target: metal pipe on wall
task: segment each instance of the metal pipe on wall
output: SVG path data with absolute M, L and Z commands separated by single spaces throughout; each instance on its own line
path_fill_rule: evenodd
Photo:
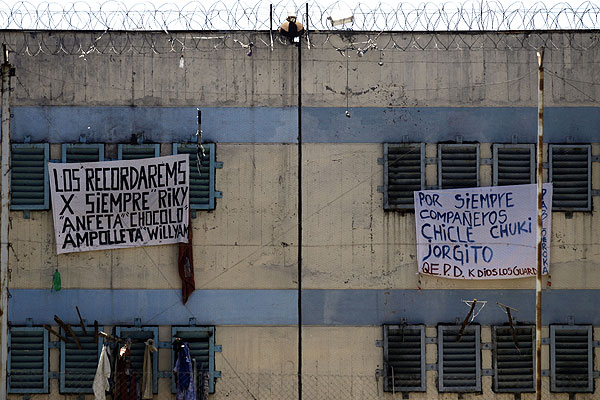
M 2 79 L 2 110 L 1 133 L 2 137 L 1 144 L 1 185 L 0 242 L 1 246 L 0 251 L 0 288 L 1 292 L 0 307 L 1 320 L 0 335 L 0 399 L 7 399 L 7 371 L 8 349 L 8 247 L 9 210 L 10 196 L 9 190 L 10 180 L 10 108 L 9 104 L 10 86 L 10 79 L 12 67 L 8 61 L 8 51 L 5 44 L 3 44 L 3 54 L 4 60 L 1 71 Z
M 543 107 L 544 71 L 543 67 L 544 47 L 537 53 L 538 63 L 538 115 L 537 158 L 537 253 L 536 257 L 537 265 L 536 288 L 536 396 L 537 400 L 541 400 L 542 381 L 541 380 L 541 347 L 542 325 L 542 300 L 541 296 L 542 280 L 542 217 L 543 187 Z

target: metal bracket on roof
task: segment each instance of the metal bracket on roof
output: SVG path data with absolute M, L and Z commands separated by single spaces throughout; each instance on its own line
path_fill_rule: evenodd
M 600 162 L 600 155 L 594 155 L 596 156 L 592 156 L 591 159 L 592 162 Z
M 543 162 L 542 165 L 544 169 L 548 169 L 549 167 L 549 166 L 548 162 Z
M 463 142 L 463 135 L 456 135 L 455 140 L 457 144 L 462 144 Z
M 600 341 L 593 341 L 592 344 L 593 347 L 600 347 Z
M 134 326 L 137 327 L 141 327 L 141 319 L 139 318 L 134 318 Z
M 425 343 L 428 344 L 437 344 L 437 337 L 426 337 L 425 339 Z
M 493 348 L 493 344 L 489 342 L 485 342 L 481 343 L 481 349 L 486 350 L 492 350 Z
M 378 158 L 377 160 L 377 164 L 380 165 L 384 165 L 384 158 Z
M 385 376 L 383 369 L 379 369 L 379 368 L 375 370 L 375 374 L 376 378 L 383 377 Z
M 24 137 L 24 143 L 27 144 L 31 143 L 31 137 L 32 136 L 28 135 Z
M 188 323 L 190 327 L 193 327 L 197 325 L 197 322 L 195 317 L 190 317 Z
M 216 378 L 220 378 L 222 377 L 221 372 L 222 371 L 214 371 L 213 373 L 213 377 Z
M 376 340 L 375 342 L 375 346 L 378 347 L 384 347 L 384 341 L 382 340 Z
M 215 191 L 214 193 L 214 197 L 217 198 L 221 198 L 223 197 L 223 193 L 220 191 Z
M 542 370 L 542 377 L 549 377 L 550 375 L 550 370 Z
M 433 363 L 431 364 L 426 364 L 426 371 L 436 371 L 438 370 L 438 366 L 437 363 Z
M 60 341 L 48 341 L 48 348 L 60 348 Z
M 50 379 L 60 379 L 60 372 L 54 372 L 52 371 L 48 373 L 49 380 Z
M 480 158 L 479 163 L 481 165 L 492 165 L 493 163 L 493 159 L 491 158 Z
M 215 168 L 218 169 L 222 169 L 223 167 L 223 162 L 221 161 L 216 161 L 214 164 Z
M 79 141 L 81 143 L 86 143 L 86 137 L 83 133 L 81 136 L 80 134 Z
M 511 138 L 512 140 L 512 144 L 518 144 L 518 135 L 514 134 L 513 134 Z
M 214 352 L 222 352 L 222 345 L 214 345 Z
M 482 369 L 481 371 L 481 375 L 484 376 L 493 376 L 494 374 L 494 369 Z
M 591 190 L 591 195 L 594 196 L 600 196 L 600 190 L 594 189 L 596 190 Z
M 546 337 L 548 338 L 542 338 L 541 340 L 541 344 L 545 345 L 549 345 L 550 343 L 550 338 Z
M 426 165 L 429 164 L 437 164 L 437 160 L 436 157 L 426 157 L 425 159 L 425 163 Z
M 172 343 L 168 342 L 159 341 L 155 342 L 155 346 L 160 349 L 161 348 L 166 348 L 168 349 L 172 347 Z
M 377 186 L 377 192 L 382 193 L 386 192 L 385 191 L 385 187 L 383 186 Z
M 26 219 L 30 219 L 30 210 L 23 210 L 23 218 Z
M 567 324 L 570 325 L 574 325 L 575 321 L 574 323 L 574 317 L 572 316 L 567 316 Z
M 593 371 L 593 377 L 596 378 L 600 378 L 600 371 Z

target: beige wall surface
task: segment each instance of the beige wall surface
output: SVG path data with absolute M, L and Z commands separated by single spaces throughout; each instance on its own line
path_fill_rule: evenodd
M 422 34 L 382 33 L 375 38 L 371 35 L 311 32 L 311 48 L 303 50 L 303 101 L 307 106 L 344 107 L 346 103 L 346 86 L 348 82 L 350 105 L 354 107 L 479 106 L 535 106 L 537 102 L 537 56 L 532 47 L 546 43 L 546 62 L 546 106 L 595 106 L 600 93 L 592 68 L 600 59 L 600 49 L 594 45 L 594 36 L 584 32 L 518 33 L 455 34 L 451 33 Z M 282 107 L 296 105 L 297 52 L 295 47 L 275 41 L 271 50 L 269 33 L 241 32 L 217 32 L 207 40 L 203 34 L 173 32 L 169 34 L 133 32 L 86 33 L 60 32 L 44 33 L 2 32 L 11 50 L 11 61 L 16 68 L 18 79 L 13 98 L 14 105 L 158 106 L 249 107 Z M 382 51 L 380 67 L 380 52 L 374 48 L 359 58 L 356 51 L 349 51 L 347 83 L 345 49 L 372 40 Z M 248 50 L 240 44 L 255 43 L 251 57 L 247 56 Z M 179 67 L 180 55 L 184 54 L 184 68 Z M 568 76 L 578 77 L 575 81 L 563 80 Z

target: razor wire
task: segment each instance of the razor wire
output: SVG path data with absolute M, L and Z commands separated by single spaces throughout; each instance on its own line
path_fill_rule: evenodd
M 14 3 L 0 0 L 0 28 L 5 29 L 34 30 L 88 30 L 101 31 L 112 30 L 157 31 L 190 30 L 198 31 L 231 30 L 268 30 L 272 23 L 277 27 L 290 14 L 301 16 L 305 22 L 308 15 L 309 28 L 319 30 L 398 31 L 406 32 L 419 31 L 476 31 L 591 30 L 600 28 L 600 3 L 585 1 L 578 5 L 563 3 L 548 6 L 541 1 L 529 6 L 519 1 L 507 4 L 497 1 L 478 1 L 450 2 L 438 4 L 430 3 L 400 2 L 393 5 L 381 3 L 370 5 L 363 3 L 352 4 L 341 1 L 329 3 L 313 1 L 307 3 L 288 0 L 275 3 L 259 1 L 250 5 L 241 0 L 218 0 L 210 3 L 194 0 L 182 5 L 175 3 L 154 4 L 148 1 L 133 3 L 112 0 L 100 3 L 89 3 L 80 1 L 68 4 L 45 2 L 37 5 L 26 1 Z
M 308 28 L 311 49 L 350 49 L 362 56 L 368 51 L 463 50 L 495 49 L 508 50 L 549 48 L 554 49 L 568 48 L 583 51 L 595 48 L 600 41 L 600 4 L 585 2 L 576 7 L 563 3 L 552 6 L 537 3 L 528 7 L 520 2 L 504 5 L 498 1 L 484 2 L 445 3 L 440 5 L 401 3 L 391 7 L 380 3 L 372 7 L 361 3 L 351 6 L 339 1 L 332 3 L 259 2 L 249 7 L 240 0 L 218 1 L 208 5 L 195 0 L 181 6 L 169 3 L 156 6 L 148 2 L 129 5 L 123 2 L 111 1 L 96 4 L 81 2 L 66 5 L 47 3 L 37 5 L 27 2 L 12 4 L 0 0 L 0 38 L 12 52 L 24 55 L 76 55 L 83 57 L 93 54 L 159 54 L 230 49 L 252 54 L 249 47 L 257 50 L 284 46 L 288 43 L 277 35 L 277 28 L 289 14 L 296 14 Z

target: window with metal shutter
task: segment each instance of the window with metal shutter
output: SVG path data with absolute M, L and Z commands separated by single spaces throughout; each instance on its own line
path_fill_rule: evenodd
M 215 368 L 215 348 L 214 327 L 172 327 L 172 340 L 179 338 L 188 343 L 191 358 L 196 361 L 196 366 L 198 371 L 206 370 L 209 374 L 209 393 L 214 393 L 215 389 L 215 379 L 216 375 Z M 172 392 L 176 394 L 176 384 L 175 377 L 173 374 L 172 379 Z M 175 353 L 173 350 L 172 355 L 171 365 L 175 366 Z
M 479 144 L 438 144 L 438 183 L 439 189 L 466 188 L 479 186 Z
M 426 391 L 425 344 L 425 327 L 421 325 L 384 325 L 384 391 L 389 392 L 403 392 Z
M 215 144 L 212 143 L 203 145 L 204 151 L 203 157 L 196 144 L 179 144 L 175 143 L 173 146 L 173 154 L 189 154 L 190 182 L 190 191 L 189 196 L 190 208 L 193 210 L 211 210 L 215 208 L 215 199 L 220 193 L 215 190 L 215 169 L 217 165 L 215 154 Z
M 494 166 L 493 175 L 493 186 L 499 186 L 527 184 L 535 183 L 535 145 L 531 144 L 493 144 L 493 162 Z
M 393 210 L 397 210 L 414 209 L 414 191 L 422 190 L 425 186 L 425 143 L 419 144 L 384 144 L 384 209 Z
M 104 144 L 86 144 L 83 143 L 79 144 L 62 144 L 62 163 L 76 163 L 95 162 L 104 161 Z
M 118 144 L 118 160 L 130 160 L 160 157 L 160 144 L 140 144 L 136 145 L 124 144 Z
M 49 393 L 49 389 L 48 380 L 49 376 L 48 369 L 48 333 L 43 327 L 10 327 L 9 332 L 8 379 L 8 393 Z
M 81 328 L 77 327 L 72 328 L 82 348 L 80 351 L 75 342 L 66 343 L 61 340 L 60 345 L 60 393 L 93 393 L 93 384 L 103 343 L 102 338 L 98 338 L 98 344 L 94 340 L 94 327 L 86 329 L 87 335 L 84 334 Z M 67 338 L 73 340 L 70 334 L 61 330 L 62 335 Z M 98 328 L 102 331 L 102 326 Z
M 12 144 L 11 149 L 11 199 L 10 208 L 13 210 L 46 210 L 49 208 L 48 175 L 47 163 L 49 158 L 49 144 Z
M 588 145 L 549 145 L 549 152 L 550 165 L 549 174 L 549 178 L 553 185 L 553 211 L 557 210 L 574 211 L 587 211 L 591 210 L 591 147 Z
M 514 334 L 510 326 L 494 326 L 493 334 L 494 392 L 530 392 L 535 391 L 535 367 L 534 360 L 535 328 L 532 326 L 514 326 Z
M 592 326 L 560 325 L 550 325 L 551 361 L 551 391 L 556 392 L 593 392 L 593 355 Z
M 125 339 L 135 339 L 130 348 L 130 352 L 131 368 L 137 372 L 141 385 L 141 378 L 143 375 L 143 366 L 144 354 L 146 346 L 144 342 L 148 339 L 153 339 L 156 347 L 158 340 L 158 327 L 126 327 L 118 326 L 115 333 L 119 337 Z M 158 393 L 158 365 L 157 352 L 152 352 L 153 376 L 153 392 Z
M 440 326 L 438 328 L 438 373 L 439 379 L 438 386 L 440 392 L 477 392 L 481 390 L 481 363 L 480 340 L 480 326 L 474 325 L 466 327 L 459 341 L 458 340 L 459 326 Z

